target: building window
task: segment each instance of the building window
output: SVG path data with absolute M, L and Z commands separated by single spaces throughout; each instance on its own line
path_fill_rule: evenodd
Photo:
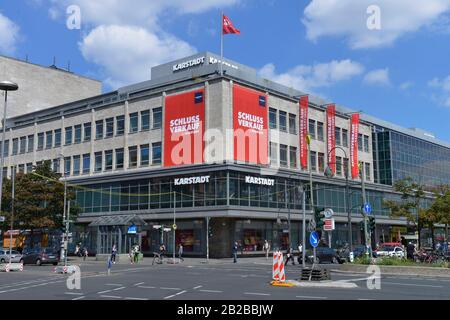
M 277 114 L 277 110 L 272 108 L 269 108 L 269 128 L 272 129 L 276 129 L 277 127 L 277 118 L 276 120 Z
M 342 175 L 342 158 L 340 157 L 336 157 L 336 174 L 338 175 Z
M 157 142 L 152 144 L 152 165 L 157 165 L 161 164 L 162 161 L 161 156 L 161 142 Z
M 365 163 L 365 180 L 366 180 L 370 181 L 371 179 L 371 168 L 370 163 Z
M 289 133 L 293 134 L 297 134 L 296 116 L 295 114 L 289 114 Z
M 103 160 L 103 156 L 102 152 L 96 152 L 95 155 L 95 161 L 94 168 L 95 172 L 101 172 L 102 170 Z
M 148 166 L 149 164 L 149 144 L 145 144 L 140 146 L 141 157 L 140 162 L 141 160 L 141 166 Z
M 60 169 L 60 159 L 54 159 L 52 162 L 52 169 L 55 173 L 59 173 Z
M 315 151 L 311 151 L 310 154 L 310 163 L 311 169 L 312 171 L 316 171 L 317 169 L 317 164 L 316 157 L 317 153 Z
M 28 138 L 27 152 L 30 153 L 34 151 L 34 135 L 29 135 Z
M 364 151 L 368 153 L 370 152 L 369 147 L 369 136 L 365 135 L 363 136 L 364 140 Z
M 73 131 L 72 127 L 66 127 L 65 130 L 65 145 L 71 145 L 72 143 L 72 129 Z
M 89 174 L 90 172 L 90 154 L 84 154 L 83 157 L 83 174 Z
M 69 157 L 65 157 L 64 160 L 64 175 L 66 176 L 70 176 L 71 172 L 71 158 Z
M 162 126 L 162 108 L 160 107 L 156 108 L 155 107 L 152 111 L 153 115 L 153 121 L 152 128 L 155 129 L 160 129 Z
M 91 122 L 87 122 L 89 123 L 84 123 L 84 141 L 86 142 L 91 140 L 91 133 L 92 129 L 91 126 Z
M 20 164 L 18 167 L 19 174 L 20 173 L 25 173 L 25 165 L 24 164 Z
M 8 157 L 9 155 L 9 140 L 5 140 L 4 151 L 4 157 Z M 2 143 L 0 140 L 0 148 L 2 144 Z M 2 175 L 5 177 L 6 177 L 6 175 Z M 1 154 L 1 150 L 0 152 Z
M 26 166 L 26 171 L 27 173 L 31 173 L 33 170 L 33 164 L 31 163 L 27 163 Z M 54 171 L 57 172 L 59 171 Z
M 363 138 L 362 134 L 358 134 L 358 149 L 359 151 L 363 151 Z
M 141 112 L 141 129 L 142 131 L 146 131 L 150 129 L 150 111 L 148 110 L 146 110 Z
M 342 129 L 342 144 L 344 147 L 348 147 L 348 130 L 344 129 Z
M 280 166 L 283 167 L 287 167 L 288 163 L 287 154 L 288 146 L 286 145 L 280 144 Z
M 74 128 L 75 132 L 75 136 L 74 143 L 77 144 L 81 143 L 82 139 L 82 126 L 80 125 L 76 125 Z
M 270 164 L 274 166 L 277 166 L 278 164 L 278 144 L 273 142 L 270 142 Z
M 281 131 L 287 131 L 287 121 L 286 116 L 287 118 L 287 113 L 283 111 L 279 111 L 279 127 Z
M 46 134 L 46 149 L 51 149 L 53 146 L 53 131 L 47 131 Z
M 340 146 L 341 144 L 342 146 L 341 139 L 341 128 L 336 127 L 335 130 L 335 137 L 336 145 Z
M 290 167 L 292 168 L 296 168 L 297 166 L 297 148 L 292 146 L 290 146 Z
M 137 112 L 135 113 L 131 113 L 130 116 L 130 133 L 134 133 L 138 131 L 138 114 Z
M 320 153 L 319 151 L 318 156 L 318 166 L 319 172 L 324 172 L 325 170 L 325 157 L 324 153 Z
M 80 173 L 80 156 L 78 155 L 74 156 L 73 157 L 73 175 L 79 175 Z
M 133 147 L 129 147 L 129 168 L 133 168 L 137 167 L 138 157 L 137 151 L 137 147 L 135 146 Z
M 43 150 L 44 148 L 44 133 L 38 133 L 38 143 L 37 150 Z
M 317 122 L 317 140 L 322 141 L 324 141 L 324 126 L 322 122 Z
M 61 146 L 61 129 L 56 129 L 55 132 L 55 148 Z
M 116 119 L 117 128 L 116 129 L 116 135 L 123 135 L 125 131 L 125 118 L 122 114 L 121 116 L 117 116 Z
M 114 118 L 108 118 L 105 120 L 106 126 L 106 138 L 111 137 L 113 137 L 114 133 Z
M 19 140 L 18 138 L 14 138 L 13 141 L 13 146 L 12 155 L 16 155 L 18 154 L 19 144 Z
M 20 153 L 23 154 L 26 152 L 26 148 L 27 138 L 26 136 L 20 138 Z
M 100 120 L 96 121 L 96 139 L 103 139 L 103 131 L 104 133 L 103 125 L 103 120 Z
M 316 125 L 316 121 L 314 120 L 309 119 L 309 134 L 311 138 L 312 139 L 316 139 L 315 129 Z
M 111 171 L 113 168 L 113 150 L 107 150 L 109 151 L 105 151 L 105 171 Z
M 116 169 L 123 169 L 124 167 L 124 149 L 122 148 L 115 150 L 116 154 Z

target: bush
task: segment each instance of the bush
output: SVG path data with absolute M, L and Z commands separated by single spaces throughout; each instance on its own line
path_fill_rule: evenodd
M 371 264 L 371 259 L 368 257 L 364 255 L 363 256 L 355 258 L 353 263 L 356 264 L 360 264 L 367 265 Z

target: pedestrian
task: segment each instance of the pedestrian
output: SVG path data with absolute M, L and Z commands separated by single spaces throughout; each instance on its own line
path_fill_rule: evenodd
M 237 263 L 237 254 L 239 249 L 238 244 L 239 243 L 235 242 L 233 248 L 232 246 L 233 262 L 236 263 Z
M 110 275 L 110 273 L 112 266 L 112 261 L 111 257 L 108 258 L 107 267 L 107 274 Z
M 299 253 L 298 260 L 299 265 L 303 260 L 302 261 L 303 248 L 302 244 L 300 243 L 299 242 L 298 249 Z
M 111 260 L 114 265 L 116 262 L 117 248 L 115 244 L 114 244 L 112 248 L 111 256 Z
M 407 259 L 412 260 L 414 260 L 414 256 L 415 248 L 413 243 L 412 242 L 409 242 L 408 246 L 407 244 L 407 251 L 406 249 L 407 255 Z
M 184 261 L 184 258 L 182 257 L 183 253 L 183 246 L 180 242 L 178 252 L 178 256 L 180 261 Z
M 162 242 L 159 249 L 160 253 L 160 257 L 161 261 L 162 261 L 165 254 L 166 248 L 164 244 Z
M 134 252 L 134 262 L 137 264 L 139 261 L 139 255 L 140 251 L 139 250 L 139 246 L 137 245 L 135 245 Z
M 130 246 L 129 256 L 131 265 L 132 264 L 134 264 L 134 246 L 133 246 L 131 248 Z
M 263 246 L 264 252 L 265 250 L 266 258 L 267 260 L 268 258 L 268 257 L 270 249 L 270 245 L 266 239 L 265 242 Z
M 80 248 L 81 247 L 77 244 L 75 248 L 74 254 L 76 255 L 74 256 L 79 256 Z
M 293 253 L 293 249 L 291 246 L 287 251 L 285 265 L 286 266 L 290 260 L 292 261 L 292 265 L 295 265 L 294 257 Z
M 83 250 L 83 261 L 85 261 L 88 256 L 88 251 L 86 247 L 84 247 Z

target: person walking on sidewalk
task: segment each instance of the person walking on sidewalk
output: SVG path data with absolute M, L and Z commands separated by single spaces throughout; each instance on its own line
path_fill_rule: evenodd
M 285 265 L 286 266 L 290 260 L 292 261 L 292 265 L 295 265 L 294 257 L 293 252 L 293 250 L 291 246 L 287 251 Z
M 111 261 L 114 265 L 116 262 L 117 248 L 115 244 L 114 244 L 112 248 L 111 257 Z
M 266 261 L 268 258 L 270 249 L 270 245 L 266 239 L 263 247 L 263 248 L 265 252 L 266 256 Z
M 299 243 L 298 248 L 299 254 L 298 259 L 298 263 L 301 264 L 303 259 L 303 248 L 302 243 Z
M 232 246 L 233 262 L 236 263 L 237 263 L 237 255 L 239 248 L 238 249 L 238 244 L 239 243 L 235 242 L 233 248 Z
M 178 256 L 180 261 L 184 261 L 184 258 L 182 257 L 183 253 L 183 246 L 180 242 L 178 252 Z
M 139 245 L 135 245 L 134 250 L 134 262 L 136 265 L 139 261 L 139 253 L 140 253 L 139 249 Z
M 88 256 L 88 251 L 86 247 L 84 247 L 83 250 L 83 261 L 85 261 Z

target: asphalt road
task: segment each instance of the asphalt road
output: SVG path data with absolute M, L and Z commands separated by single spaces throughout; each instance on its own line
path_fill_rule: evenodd
M 0 273 L 0 300 L 32 300 L 36 299 L 51 300 L 173 300 L 315 300 L 416 299 L 450 299 L 450 278 L 439 278 L 412 276 L 381 276 L 381 289 L 368 290 L 367 285 L 367 274 L 332 272 L 332 280 L 357 283 L 357 288 L 332 288 L 274 287 L 269 284 L 271 277 L 271 264 L 264 259 L 246 261 L 242 259 L 236 264 L 226 261 L 204 264 L 197 260 L 191 259 L 176 265 L 169 264 L 151 265 L 151 259 L 147 259 L 143 264 L 134 265 L 128 264 L 117 264 L 113 266 L 111 274 L 107 275 L 105 263 L 91 261 L 87 262 L 78 262 L 81 270 L 81 289 L 70 290 L 67 286 L 68 275 L 55 274 L 52 266 L 25 266 L 24 272 Z M 300 267 L 288 265 L 286 269 L 286 279 L 298 279 L 300 275 Z

